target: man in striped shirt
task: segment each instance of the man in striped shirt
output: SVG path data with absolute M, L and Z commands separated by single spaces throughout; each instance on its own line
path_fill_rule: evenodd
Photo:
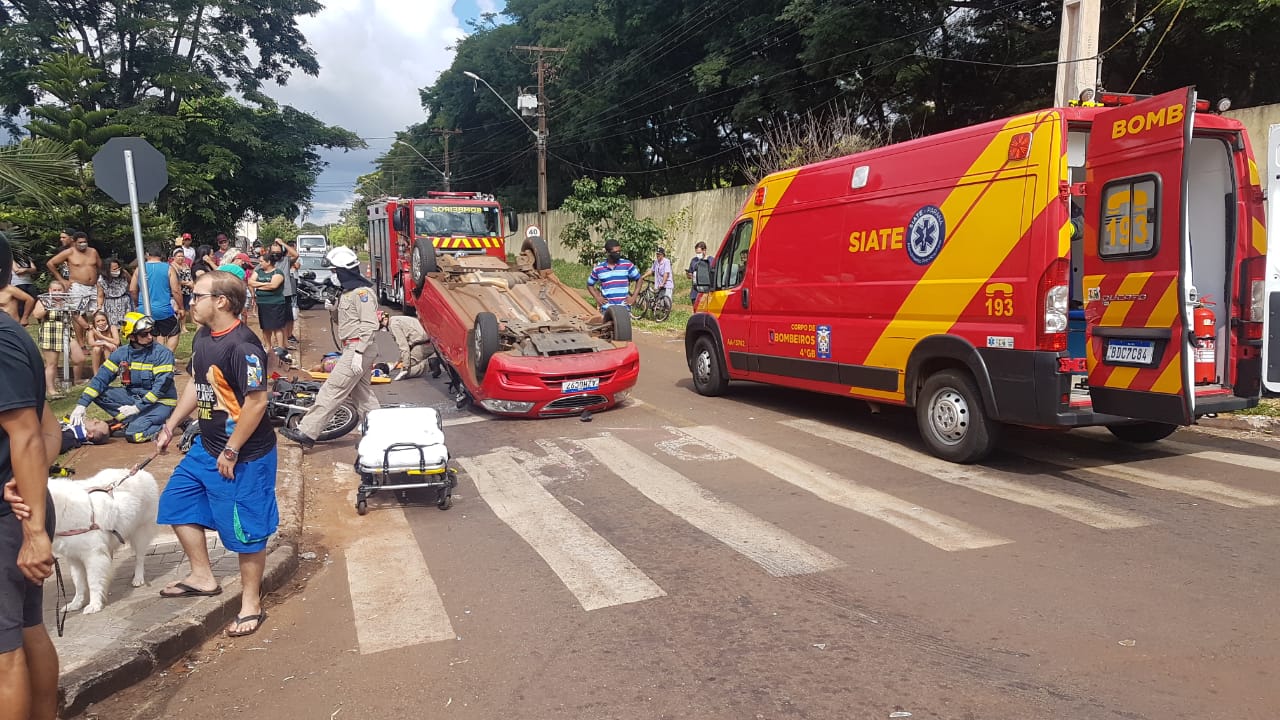
M 606 260 L 599 263 L 593 268 L 587 280 L 589 290 L 595 298 L 602 315 L 606 314 L 609 306 L 614 305 L 630 306 L 635 302 L 634 285 L 640 280 L 640 272 L 633 263 L 621 257 L 621 244 L 613 238 L 605 241 Z

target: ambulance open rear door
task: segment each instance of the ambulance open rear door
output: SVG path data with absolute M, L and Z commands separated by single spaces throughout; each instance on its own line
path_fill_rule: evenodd
M 1190 424 L 1195 416 L 1189 319 L 1187 315 L 1190 244 L 1187 227 L 1187 184 L 1186 161 L 1194 121 L 1195 91 L 1189 87 L 1101 112 L 1094 118 L 1087 154 L 1083 284 L 1088 342 L 1087 349 L 1088 383 L 1094 412 L 1170 424 Z
M 1264 386 L 1269 392 L 1280 393 L 1280 125 L 1271 125 L 1267 145 L 1267 195 L 1266 204 L 1267 252 L 1265 281 L 1266 305 L 1263 357 L 1264 365 Z

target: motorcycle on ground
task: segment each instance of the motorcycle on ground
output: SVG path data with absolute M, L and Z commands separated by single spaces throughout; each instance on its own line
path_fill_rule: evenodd
M 331 278 L 326 278 L 325 282 L 316 282 L 316 274 L 312 271 L 305 271 L 298 277 L 296 294 L 299 309 L 305 310 L 324 305 L 327 299 L 331 304 L 336 302 L 341 293 L 341 289 L 332 283 Z

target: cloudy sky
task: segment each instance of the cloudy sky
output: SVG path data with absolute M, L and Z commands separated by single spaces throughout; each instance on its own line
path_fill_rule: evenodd
M 313 17 L 299 19 L 299 24 L 318 57 L 321 68 L 318 78 L 296 73 L 287 86 L 266 89 L 276 100 L 310 113 L 325 122 L 351 130 L 366 139 L 369 150 L 325 153 L 329 166 L 318 180 L 309 219 L 316 223 L 336 222 L 338 212 L 349 204 L 357 177 L 373 170 L 372 161 L 389 148 L 394 132 L 426 119 L 420 103 L 419 89 L 434 83 L 438 74 L 452 63 L 453 52 L 449 49 L 465 34 L 465 21 L 501 7 L 499 0 L 324 0 L 325 9 Z

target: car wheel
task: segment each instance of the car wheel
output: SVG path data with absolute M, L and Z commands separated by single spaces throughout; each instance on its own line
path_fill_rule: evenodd
M 722 371 L 719 352 L 710 336 L 703 335 L 694 344 L 691 366 L 694 388 L 700 394 L 706 396 L 718 396 L 724 393 L 728 383 L 728 379 Z
M 1156 442 L 1166 438 L 1178 429 L 1178 425 L 1154 422 L 1141 422 L 1129 424 L 1108 425 L 1107 429 L 1117 438 L 1127 442 L 1141 444 Z
M 540 237 L 527 237 L 522 244 L 521 253 L 523 255 L 528 254 L 534 269 L 539 271 L 552 269 L 552 258 L 548 247 L 545 241 Z
M 607 307 L 607 317 L 613 326 L 612 340 L 620 342 L 628 342 L 632 341 L 632 337 L 631 314 L 630 309 L 624 306 L 615 305 Z
M 962 370 L 949 369 L 931 375 L 925 382 L 917 401 L 916 413 L 919 430 L 926 444 L 934 455 L 955 463 L 973 463 L 985 457 L 992 451 L 998 437 L 999 425 L 987 417 L 980 393 L 970 376 Z
M 439 270 L 434 246 L 429 238 L 420 238 L 414 244 L 411 256 L 411 274 L 419 295 L 427 281 L 427 276 Z
M 492 357 L 499 350 L 499 327 L 495 314 L 488 312 L 477 313 L 469 340 L 468 349 L 469 360 L 475 374 L 477 381 L 483 381 L 486 369 Z

